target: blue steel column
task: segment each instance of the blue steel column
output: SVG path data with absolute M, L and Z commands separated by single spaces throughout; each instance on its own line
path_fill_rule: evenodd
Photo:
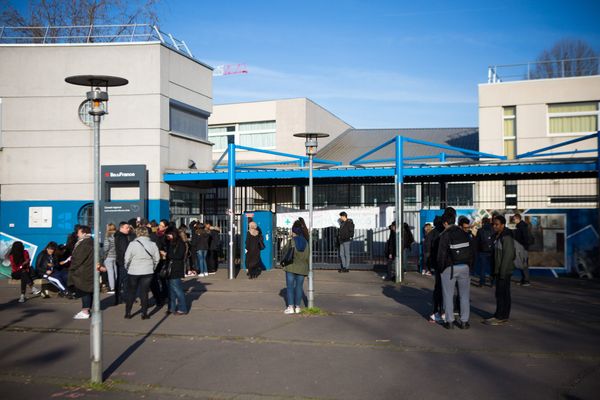
M 228 236 L 229 240 L 228 253 L 228 269 L 229 271 L 228 276 L 230 280 L 234 278 L 234 229 L 235 207 L 235 164 L 235 144 L 229 142 L 228 147 L 228 203 L 229 225 Z
M 402 246 L 403 230 L 403 192 L 402 188 L 403 184 L 403 148 L 404 138 L 401 136 L 397 136 L 395 142 L 396 149 L 395 188 L 395 204 L 396 226 L 396 254 L 395 267 L 396 283 L 401 283 L 403 279 L 402 275 L 403 271 L 406 267 L 403 263 L 403 250 Z

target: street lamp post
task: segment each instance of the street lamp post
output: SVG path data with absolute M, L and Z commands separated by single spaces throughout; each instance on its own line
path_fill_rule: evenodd
M 90 87 L 90 91 L 86 93 L 90 106 L 89 114 L 93 117 L 94 147 L 93 167 L 94 171 L 94 196 L 93 209 L 94 225 L 93 229 L 94 235 L 94 284 L 93 303 L 91 319 L 90 334 L 91 382 L 96 383 L 101 383 L 103 379 L 102 354 L 102 317 L 100 307 L 100 291 L 98 266 L 100 261 L 100 244 L 99 240 L 100 222 L 99 202 L 100 198 L 100 127 L 101 117 L 107 113 L 103 103 L 108 101 L 108 87 L 122 86 L 128 83 L 126 79 L 112 76 L 81 75 L 64 78 L 66 82 L 71 84 Z M 105 91 L 100 90 L 103 85 Z
M 318 138 L 325 138 L 329 136 L 327 133 L 298 133 L 293 136 L 305 138 L 306 153 L 309 159 L 309 191 L 308 195 L 309 207 L 309 222 L 308 226 L 309 236 L 309 264 L 308 287 L 308 308 L 314 308 L 314 283 L 313 260 L 313 210 L 313 158 L 317 151 L 318 143 Z

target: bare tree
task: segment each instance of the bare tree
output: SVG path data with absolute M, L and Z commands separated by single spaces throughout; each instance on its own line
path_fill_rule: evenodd
M 537 58 L 537 64 L 531 74 L 532 79 L 580 76 L 591 75 L 595 75 L 600 73 L 598 59 L 598 53 L 587 43 L 581 40 L 575 39 L 564 39 L 557 42 L 552 48 L 544 50 Z
M 66 42 L 79 42 L 83 38 L 88 37 L 91 26 L 96 26 L 93 37 L 89 41 L 113 41 L 128 30 L 134 29 L 123 25 L 142 24 L 156 25 L 158 21 L 156 6 L 160 0 L 28 0 L 27 11 L 22 12 L 7 0 L 0 0 L 0 26 L 19 27 L 12 32 L 26 40 L 35 42 L 44 39 L 45 43 Z M 120 25 L 120 27 L 105 28 L 97 27 L 101 25 Z

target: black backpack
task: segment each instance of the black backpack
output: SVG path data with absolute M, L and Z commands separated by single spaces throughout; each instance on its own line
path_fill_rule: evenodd
M 450 241 L 449 249 L 449 253 L 453 263 L 453 265 L 462 264 L 471 264 L 473 257 L 473 252 L 471 246 L 470 239 L 467 233 L 466 233 L 459 228 L 448 232 Z
M 483 228 L 478 231 L 477 235 L 478 247 L 479 252 L 487 253 L 491 253 L 493 251 L 494 241 L 495 239 L 493 230 L 489 229 L 483 229 Z

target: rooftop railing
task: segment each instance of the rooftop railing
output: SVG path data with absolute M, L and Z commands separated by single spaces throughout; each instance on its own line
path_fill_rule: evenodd
M 94 25 L 62 26 L 0 27 L 0 44 L 53 44 L 84 43 L 111 43 L 160 41 L 165 45 L 187 56 L 193 58 L 191 51 L 183 40 L 176 39 L 173 35 L 161 31 L 156 25 L 142 24 L 127 24 L 125 25 Z
M 488 66 L 488 83 L 495 83 L 511 81 L 542 79 L 559 78 L 582 76 L 600 75 L 600 57 L 593 57 L 589 58 L 580 58 L 531 62 L 520 64 L 500 65 Z

